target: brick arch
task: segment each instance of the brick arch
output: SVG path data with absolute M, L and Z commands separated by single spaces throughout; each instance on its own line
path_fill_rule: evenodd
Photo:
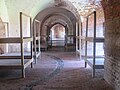
M 49 7 L 51 8 L 47 8 L 40 12 L 39 12 L 35 18 L 41 21 L 42 22 L 48 18 L 49 18 L 50 15 L 55 14 L 61 14 L 68 17 L 71 21 L 75 21 L 75 23 L 78 19 L 79 20 L 72 12 L 64 8 L 54 7 Z M 79 17 L 80 17 L 80 16 L 79 15 Z
M 62 25 L 65 29 L 66 34 L 67 33 L 69 28 L 70 28 L 67 23 L 63 21 L 58 21 L 58 19 L 55 23 L 55 21 L 51 23 L 53 24 L 49 25 L 49 29 L 51 29 L 54 25 L 58 24 Z
M 70 3 L 68 4 L 64 5 L 66 6 L 61 6 L 57 7 L 59 6 L 53 6 L 55 5 L 50 6 L 39 12 L 38 13 L 35 18 L 36 18 L 42 21 L 42 19 L 44 19 L 47 15 L 57 13 L 61 13 L 73 18 L 75 20 L 79 20 L 80 16 L 76 8 Z M 61 0 L 63 1 L 65 0 Z
M 68 20 L 70 19 L 62 15 L 56 14 L 51 16 L 48 18 L 48 19 L 43 22 L 42 21 L 41 29 L 41 33 L 45 33 L 43 34 L 47 33 L 45 32 L 47 29 L 46 25 L 47 26 L 49 26 L 50 27 L 52 23 L 63 23 L 63 22 L 67 24 L 69 29 L 69 33 L 74 31 L 74 27 L 71 21 L 72 20 Z M 43 32 L 43 30 L 44 30 L 44 31 Z M 72 32 L 72 34 L 73 34 L 73 33 Z
M 74 34 L 75 34 L 76 26 L 75 26 L 77 21 L 81 18 L 80 17 L 76 9 L 70 2 L 65 0 L 61 0 L 58 5 L 55 3 L 45 9 L 38 13 L 36 17 L 35 18 L 41 21 L 41 24 L 40 27 L 41 25 L 40 29 L 42 34 L 44 31 L 44 35 L 46 30 L 47 30 L 47 27 L 45 26 L 49 26 L 50 23 L 52 23 L 53 20 L 54 22 L 54 20 L 56 21 L 58 20 L 53 19 L 54 18 L 59 19 L 61 19 L 65 21 L 68 25 L 69 29 L 72 33 L 69 34 Z M 56 18 L 56 17 L 60 17 L 61 18 Z M 51 21 L 52 20 L 51 22 L 50 19 L 51 18 Z M 52 18 L 51 17 L 54 17 Z M 74 30 L 74 33 L 73 32 Z
M 59 24 L 63 26 L 64 27 L 68 25 L 67 23 L 63 21 L 57 21 L 59 20 L 52 22 L 52 24 L 48 26 L 50 27 L 48 28 L 52 28 L 54 25 Z
M 41 27 L 42 25 L 45 21 L 51 17 L 60 16 L 69 20 L 70 21 L 71 21 L 66 15 L 59 13 L 52 13 L 54 14 L 50 14 L 45 17 L 41 22 Z M 60 17 L 59 19 L 61 19 Z M 64 19 L 64 21 L 65 21 L 65 20 Z

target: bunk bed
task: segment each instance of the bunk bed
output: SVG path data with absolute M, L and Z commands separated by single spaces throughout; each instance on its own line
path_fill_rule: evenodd
M 85 36 L 81 34 L 80 39 L 82 40 L 80 42 L 84 41 L 85 45 L 85 50 L 84 48 L 85 52 L 84 51 L 85 55 L 83 56 L 82 56 L 85 61 L 85 67 L 87 67 L 87 63 L 92 69 L 92 77 L 96 77 L 95 76 L 96 69 L 104 69 L 104 55 L 97 55 L 96 52 L 96 48 L 98 43 L 104 43 L 104 37 L 98 37 L 96 34 L 96 11 L 93 12 L 86 17 L 87 21 L 86 19 L 86 27 Z M 94 25 L 93 32 L 93 36 L 89 36 L 88 33 L 88 29 L 89 23 L 88 25 L 89 19 L 89 18 L 92 14 L 94 18 Z M 88 51 L 89 51 L 88 47 L 88 43 L 92 43 L 92 47 L 91 45 L 92 49 L 92 53 L 91 51 L 92 55 L 88 55 Z M 82 43 L 81 44 L 82 46 Z
M 34 53 L 33 58 L 34 56 L 35 63 L 36 65 L 37 61 L 37 58 L 42 56 L 39 55 L 41 55 L 40 44 L 40 21 L 36 19 L 34 20 L 34 24 L 33 29 L 34 27 L 33 32 L 33 36 L 34 40 L 33 41 Z M 37 31 L 38 31 L 38 32 L 37 33 Z
M 20 53 L 7 53 L 0 55 L 0 70 L 8 69 L 12 70 L 10 69 L 20 69 L 22 73 L 22 76 L 24 79 L 25 75 L 25 68 L 27 68 L 30 64 L 32 68 L 33 64 L 32 66 L 33 61 L 32 54 L 33 50 L 32 52 L 33 48 L 33 44 L 32 46 L 33 42 L 31 41 L 33 41 L 32 34 L 31 26 L 32 22 L 32 18 L 29 16 L 21 12 L 20 13 L 20 37 L 14 37 L 0 38 L 0 44 L 20 44 Z M 23 16 L 27 18 L 29 18 L 30 26 L 29 24 L 30 28 L 29 26 L 30 30 L 30 36 L 28 37 L 23 37 Z M 24 43 L 27 43 L 25 42 L 30 42 L 31 49 L 29 53 L 24 53 Z

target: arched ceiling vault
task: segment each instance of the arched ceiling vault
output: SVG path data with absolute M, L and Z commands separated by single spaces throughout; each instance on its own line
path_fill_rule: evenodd
M 37 14 L 36 19 L 41 20 L 39 21 L 44 21 L 42 20 L 46 18 L 45 17 L 50 15 L 51 14 L 57 14 L 55 13 L 59 14 L 57 13 L 65 15 L 71 19 L 72 20 L 78 20 L 77 17 L 73 14 L 74 13 L 64 8 L 54 7 L 49 7 L 51 8 L 47 8 Z
M 59 24 L 60 24 L 64 27 L 68 26 L 67 22 L 66 22 L 63 20 L 55 20 L 57 21 L 53 21 L 49 26 L 51 29 L 54 25 Z
M 37 14 L 36 19 L 38 19 L 41 23 L 41 33 L 43 34 L 47 33 L 46 30 L 47 32 L 47 28 L 46 26 L 50 27 L 54 24 L 57 23 L 61 23 L 61 25 L 64 21 L 64 24 L 68 26 L 69 31 L 68 34 L 73 34 L 71 35 L 75 34 L 75 28 L 76 28 L 75 26 L 77 21 L 80 20 L 80 17 L 78 13 L 76 13 L 76 9 L 73 5 L 72 6 L 69 1 L 63 0 L 60 2 L 58 3 L 60 4 L 55 5 L 57 4 L 53 4 L 53 6 L 51 6 L 43 10 Z M 71 7 L 69 6 L 71 5 Z
M 46 17 L 43 21 L 42 23 L 41 21 L 41 29 L 44 30 L 46 26 L 47 26 L 51 27 L 53 24 L 58 22 L 62 24 L 63 22 L 65 27 L 66 23 L 69 29 L 73 29 L 73 22 L 71 22 L 71 20 L 66 16 L 62 14 L 58 14 L 60 13 L 56 14 L 51 14 L 47 16 Z M 74 21 L 74 23 L 75 23 L 75 22 Z

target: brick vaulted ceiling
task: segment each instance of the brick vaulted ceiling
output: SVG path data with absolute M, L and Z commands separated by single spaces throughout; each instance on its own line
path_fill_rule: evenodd
M 68 27 L 70 31 L 69 34 L 74 34 L 76 33 L 72 31 L 76 31 L 72 29 L 76 27 L 75 26 L 76 21 L 80 19 L 80 15 L 82 17 L 84 17 L 95 10 L 99 10 L 100 14 L 101 14 L 100 17 L 104 17 L 102 8 L 100 0 L 54 0 L 54 2 L 50 3 L 46 9 L 45 9 L 36 16 L 36 18 L 40 20 L 41 22 L 41 28 L 42 32 L 44 29 L 44 33 L 43 34 L 47 33 L 45 32 L 46 30 L 46 26 L 48 26 L 49 25 L 50 27 L 53 22 L 51 21 L 59 22 L 63 23 L 63 22 L 68 24 Z
M 77 10 L 71 2 L 67 0 L 55 0 L 55 1 L 54 3 L 49 5 L 49 7 L 48 7 L 39 13 L 38 14 L 36 17 L 36 19 L 37 19 L 41 21 L 41 34 L 44 35 L 46 34 L 47 29 L 46 25 L 47 26 L 50 28 L 56 23 L 60 23 L 64 25 L 65 26 L 67 25 L 69 30 L 68 33 L 70 35 L 71 35 L 75 34 L 75 27 L 76 27 L 75 25 L 77 20 L 81 19 L 80 18 L 79 14 Z
M 98 9 L 98 8 L 102 8 L 101 1 L 102 0 L 69 0 L 77 9 L 79 13 L 81 16 L 85 16 L 91 12 Z

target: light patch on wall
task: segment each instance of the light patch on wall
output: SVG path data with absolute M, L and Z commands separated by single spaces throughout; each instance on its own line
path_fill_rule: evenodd
M 10 36 L 19 36 L 20 31 L 19 33 L 19 26 L 20 28 L 19 23 L 19 12 L 22 12 L 32 16 L 33 19 L 35 17 L 37 13 L 39 13 L 43 6 L 53 0 L 43 0 L 45 1 L 39 0 L 30 0 L 32 1 L 28 0 L 5 0 L 5 3 L 7 7 L 8 11 L 9 18 L 10 24 L 10 28 L 11 32 L 10 30 Z
M 34 5 L 32 10 L 30 14 L 33 18 L 34 17 L 42 10 L 47 7 L 49 3 L 54 3 L 53 0 L 43 0 L 45 1 L 39 0 L 39 2 L 38 2 Z M 36 0 L 36 1 L 37 1 L 38 0 Z
M 5 4 L 4 0 L 0 0 L 0 15 L 1 19 L 5 22 L 8 22 L 9 21 L 7 9 Z

